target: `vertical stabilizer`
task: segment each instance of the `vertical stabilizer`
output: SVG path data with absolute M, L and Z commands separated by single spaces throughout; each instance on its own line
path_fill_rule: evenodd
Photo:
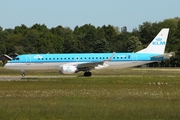
M 137 52 L 138 53 L 152 53 L 163 54 L 165 50 L 166 42 L 167 44 L 167 39 L 169 31 L 169 28 L 163 28 L 153 40 L 148 46 L 148 47 Z

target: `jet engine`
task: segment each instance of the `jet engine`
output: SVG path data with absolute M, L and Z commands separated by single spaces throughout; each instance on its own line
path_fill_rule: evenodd
M 63 65 L 65 66 L 60 66 L 60 68 L 59 73 L 68 74 L 73 74 L 79 71 L 78 70 L 76 67 L 77 66 L 71 66 Z

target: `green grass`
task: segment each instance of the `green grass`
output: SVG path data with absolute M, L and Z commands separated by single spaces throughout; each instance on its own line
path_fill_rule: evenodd
M 180 119 L 180 83 L 179 69 L 124 69 L 119 71 L 112 70 L 94 71 L 93 70 L 94 76 L 90 77 L 82 77 L 81 74 L 76 74 L 75 77 L 61 77 L 62 75 L 58 78 L 32 78 L 27 76 L 19 81 L 0 81 L 0 119 L 27 120 L 35 119 L 39 120 L 50 119 L 54 119 L 69 120 L 74 119 L 78 120 L 91 119 L 89 120 L 103 119 L 107 120 L 112 119 Z M 55 71 L 36 71 L 38 72 L 29 71 L 29 76 L 37 75 L 42 76 L 43 72 L 48 73 L 47 76 L 58 75 Z M 0 67 L 1 75 L 2 77 L 4 69 Z M 11 74 L 11 71 L 7 71 L 6 75 Z M 14 75 L 18 75 L 18 73 L 14 73 Z

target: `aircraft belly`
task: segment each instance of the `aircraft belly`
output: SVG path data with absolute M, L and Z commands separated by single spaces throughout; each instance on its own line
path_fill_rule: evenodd
M 64 62 L 58 63 L 60 62 L 54 62 L 52 63 L 29 63 L 31 64 L 23 63 L 6 63 L 8 64 L 4 67 L 8 69 L 21 70 L 38 70 L 53 69 L 59 69 L 59 66 L 66 64 L 70 65 L 77 64 L 81 64 L 85 62 L 71 62 L 73 63 Z M 107 67 L 102 67 L 102 68 L 100 67 L 99 69 L 107 68 L 110 69 L 108 68 L 113 69 L 120 69 L 124 68 L 137 66 L 153 62 L 154 61 L 124 61 L 114 62 L 108 61 L 110 62 L 105 62 L 106 65 L 107 63 Z
M 120 69 L 124 68 L 137 66 L 149 63 L 153 62 L 151 61 L 152 62 L 148 61 L 142 61 L 134 62 L 130 61 L 132 62 L 129 61 L 125 62 L 127 61 L 123 62 L 110 62 L 106 63 L 110 65 L 109 66 L 108 68 L 115 69 Z
M 33 63 L 29 64 L 23 63 L 8 63 L 9 65 L 8 64 L 6 68 L 8 69 L 23 70 L 37 70 L 52 69 L 58 69 L 58 68 L 60 64 L 58 63 Z

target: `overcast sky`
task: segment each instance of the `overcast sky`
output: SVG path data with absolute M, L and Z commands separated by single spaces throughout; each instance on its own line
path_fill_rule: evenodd
M 128 31 L 132 31 L 133 28 L 138 28 L 139 25 L 146 21 L 151 22 L 157 22 L 162 21 L 169 18 L 180 17 L 180 0 L 0 0 L 0 26 L 4 29 L 9 28 L 13 28 L 22 24 L 26 25 L 28 28 L 37 23 L 40 24 L 45 24 L 49 28 L 56 27 L 60 25 L 64 27 L 69 27 L 73 30 L 75 26 L 81 26 L 85 24 L 91 24 L 95 26 L 112 25 L 120 28 L 124 26 L 127 26 Z

